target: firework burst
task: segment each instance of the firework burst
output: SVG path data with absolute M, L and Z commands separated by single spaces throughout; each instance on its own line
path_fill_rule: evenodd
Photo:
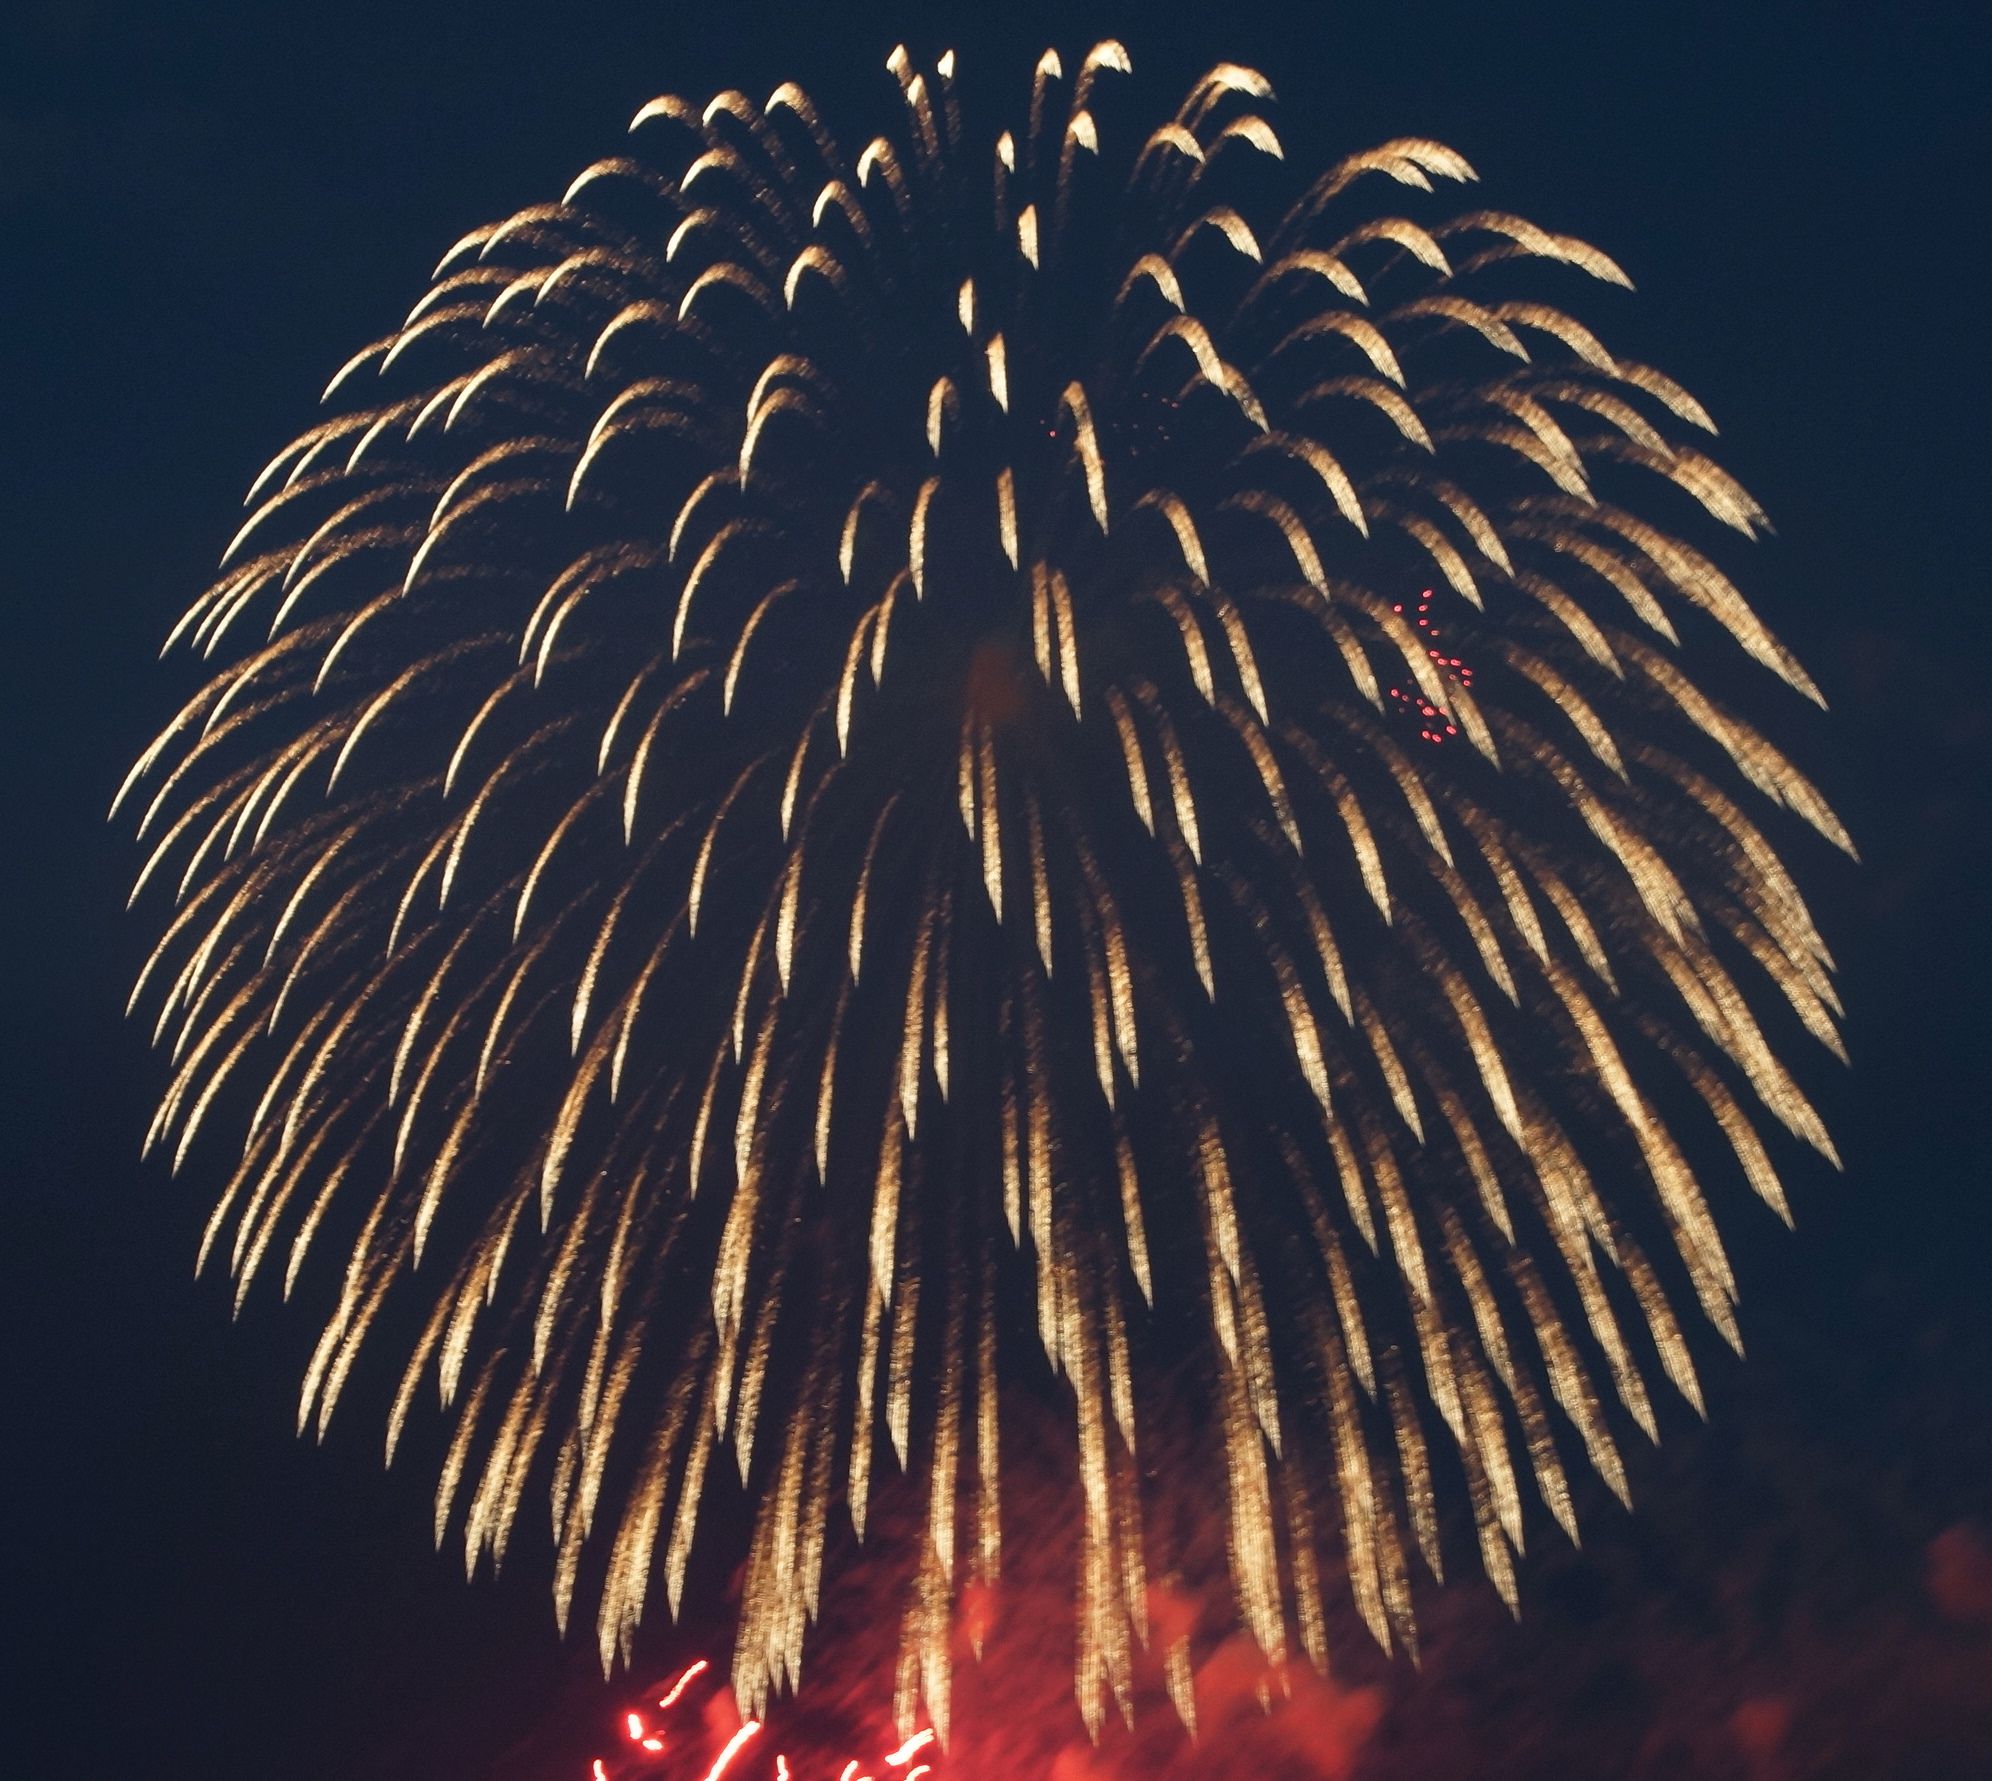
M 1220 65 L 1157 127 L 1136 121 L 1124 52 L 1105 43 L 1068 71 L 1047 54 L 1018 127 L 988 141 L 962 115 L 949 56 L 925 73 L 895 53 L 904 120 L 851 157 L 800 89 L 645 105 L 623 153 L 451 250 L 408 320 L 333 378 L 327 417 L 271 462 L 218 578 L 173 632 L 214 670 L 130 776 L 163 933 L 136 990 L 174 1064 L 150 1139 L 178 1165 L 204 1137 L 236 1150 L 203 1244 L 246 1292 L 266 1274 L 330 1302 L 299 1413 L 322 1433 L 363 1351 L 405 1341 L 388 1454 L 426 1394 L 448 1415 L 435 1526 L 498 1562 L 533 1489 L 550 1505 L 559 1614 L 594 1599 L 605 1661 L 627 1648 L 656 1588 L 678 1609 L 712 1472 L 734 1468 L 752 1505 L 731 1686 L 749 1716 L 797 1678 L 841 1507 L 862 1538 L 878 1484 L 918 1500 L 907 1553 L 899 1712 L 946 1728 L 955 1623 L 1002 1564 L 1000 1383 L 1050 1371 L 1069 1414 L 1078 1698 L 1090 1724 L 1127 1701 L 1166 1547 L 1137 1458 L 1155 1429 L 1204 1428 L 1239 1621 L 1269 1663 L 1326 1656 L 1324 1597 L 1338 1569 L 1377 1640 L 1412 1644 L 1412 1565 L 1441 1569 L 1440 1501 L 1470 1506 L 1482 1567 L 1512 1604 L 1527 1487 L 1571 1530 L 1573 1457 L 1624 1497 L 1623 1423 L 1654 1432 L 1653 1369 L 1699 1404 L 1680 1302 L 1736 1341 L 1733 1276 L 1689 1151 L 1725 1141 L 1743 1181 L 1783 1214 L 1765 1121 L 1831 1157 L 1826 1132 L 1779 1056 L 1788 1029 L 1838 1049 L 1828 953 L 1754 811 L 1776 806 L 1846 847 L 1824 801 L 1766 740 L 1687 678 L 1682 655 L 1727 644 L 1809 698 L 1813 686 L 1681 525 L 1755 533 L 1760 509 L 1702 450 L 1708 416 L 1668 377 L 1616 355 L 1563 305 L 1587 282 L 1626 282 L 1602 252 L 1501 211 L 1441 203 L 1474 172 L 1435 141 L 1393 140 L 1314 173 L 1286 162 L 1260 75 Z M 1180 1709 L 1193 1715 L 1189 1644 L 1157 1632 Z

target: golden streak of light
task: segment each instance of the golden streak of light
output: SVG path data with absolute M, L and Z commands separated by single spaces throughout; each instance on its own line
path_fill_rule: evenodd
M 1155 1304 L 1155 1283 L 1147 1259 L 1147 1223 L 1141 1214 L 1141 1184 L 1125 1128 L 1117 1121 L 1114 1130 L 1114 1164 L 1120 1180 L 1121 1198 L 1121 1225 L 1127 1234 L 1127 1264 L 1147 1306 Z M 1126 1442 L 1133 1447 L 1133 1437 Z
M 1816 789 L 1754 730 L 1720 711 L 1669 662 L 1644 646 L 1628 642 L 1627 652 L 1650 681 L 1660 688 L 1695 725 L 1726 751 L 1745 776 L 1769 797 L 1795 813 L 1835 846 L 1853 858 L 1854 847 L 1844 828 Z
M 1110 1109 L 1116 1105 L 1116 1086 L 1113 1064 L 1112 1017 L 1110 1012 L 1106 965 L 1102 953 L 1096 912 L 1082 908 L 1080 930 L 1086 967 L 1091 1019 L 1092 1049 L 1095 1077 L 1102 1096 Z
M 903 1473 L 912 1449 L 912 1362 L 914 1358 L 914 1340 L 920 1328 L 920 1275 L 908 1268 L 892 1298 L 892 1337 L 886 1370 L 886 1396 L 884 1400 L 884 1427 Z
M 1110 529 L 1110 522 L 1104 460 L 1090 403 L 1082 383 L 1076 380 L 1068 385 L 1061 398 L 1061 412 L 1071 414 L 1074 431 L 1074 445 L 1084 471 L 1089 505 L 1100 532 L 1105 535 Z
M 960 1458 L 962 1411 L 962 1346 L 964 1335 L 964 1311 L 961 1283 L 958 1277 L 950 1283 L 948 1323 L 937 1404 L 928 1504 L 928 1536 L 944 1577 L 952 1581 L 956 1551 L 957 1478 Z
M 1394 1355 L 1386 1357 L 1383 1379 L 1402 1474 L 1406 1507 L 1420 1552 L 1434 1580 L 1443 1582 L 1443 1568 L 1438 1535 L 1436 1505 L 1426 1442 L 1412 1397 L 1404 1380 L 1402 1367 Z
M 860 979 L 866 911 L 871 878 L 887 822 L 898 802 L 898 793 L 888 798 L 873 826 L 853 893 L 848 945 L 849 979 L 854 984 Z
M 1021 1246 L 1021 1230 L 1024 1168 L 1019 1139 L 1019 1105 L 1014 1079 L 1006 1069 L 1004 1076 L 1000 1112 L 1004 1214 L 1013 1246 Z
M 1383 1131 L 1377 1125 L 1366 1125 L 1361 1133 L 1377 1197 L 1383 1209 L 1392 1255 L 1398 1272 L 1408 1290 L 1407 1298 L 1414 1310 L 1431 1302 L 1432 1286 L 1422 1238 L 1399 1163 Z
M 1290 847 L 1296 855 L 1304 852 L 1292 805 L 1284 780 L 1265 734 L 1250 714 L 1227 698 L 1220 697 L 1217 702 L 1218 711 L 1232 727 L 1247 751 L 1266 794 L 1268 803 Z
M 914 941 L 902 1019 L 903 1036 L 898 1055 L 898 1100 L 908 1143 L 917 1140 L 921 1097 L 927 1054 L 927 984 L 934 954 L 935 912 L 930 906 L 923 914 Z
M 936 917 L 936 944 L 934 962 L 930 975 L 932 984 L 929 1021 L 931 1035 L 930 1060 L 938 1092 L 943 1103 L 949 1101 L 952 1070 L 949 1003 L 951 984 L 950 970 L 954 927 L 951 897 L 944 892 Z
M 1026 205 L 1018 215 L 1016 229 L 1018 251 L 1023 259 L 1035 270 L 1040 265 L 1040 249 L 1038 219 L 1035 205 Z
M 1066 700 L 1075 720 L 1083 717 L 1077 627 L 1068 586 L 1062 573 L 1054 569 L 1050 574 L 1048 588 L 1051 606 L 1055 621 L 1060 665 L 1060 681 Z
M 1241 687 L 1260 725 L 1270 721 L 1265 691 L 1248 630 L 1236 606 L 1218 590 L 1206 589 L 1206 597 L 1217 612 Z
M 1201 894 L 1197 884 L 1194 866 L 1186 850 L 1174 837 L 1169 837 L 1166 844 L 1170 860 L 1176 876 L 1197 975 L 1207 1000 L 1215 1000 L 1215 985 L 1208 932 Z
M 882 1299 L 890 1299 L 895 1268 L 895 1253 L 903 1163 L 902 1127 L 896 1106 L 886 1119 L 880 1142 L 874 1191 L 869 1252 L 873 1293 Z
M 1173 726 L 1159 707 L 1150 706 L 1155 720 L 1169 782 L 1172 805 L 1178 831 L 1192 858 L 1198 865 L 1202 865 L 1202 840 L 1196 804 L 1189 777 L 1188 763 Z
M 1138 818 L 1151 835 L 1155 833 L 1155 819 L 1145 762 L 1131 714 L 1119 691 L 1110 689 L 1107 695 L 1109 709 L 1115 724 L 1127 772 L 1130 798 Z
M 1363 1171 L 1343 1121 L 1333 1121 L 1327 1129 L 1337 1181 L 1345 1208 L 1371 1255 L 1378 1254 L 1378 1236 Z
M 981 1298 L 976 1345 L 976 1452 L 977 1484 L 976 1573 L 983 1584 L 994 1585 L 1000 1573 L 1001 1552 L 999 1403 L 995 1329 L 993 1265 L 985 1264 L 982 1271 Z
M 1135 503 L 1135 510 L 1152 509 L 1161 515 L 1176 543 L 1184 565 L 1195 582 L 1208 585 L 1211 577 L 1200 534 L 1186 505 L 1178 495 L 1167 490 L 1154 490 Z
M 861 1543 L 865 1535 L 869 1498 L 869 1486 L 873 1456 L 878 1363 L 886 1300 L 875 1286 L 866 1291 L 859 1364 L 855 1376 L 855 1401 L 852 1415 L 847 1502 L 854 1531 Z
M 968 826 L 970 834 L 980 838 L 983 884 L 996 920 L 1002 922 L 1004 906 L 1004 879 L 997 758 L 994 735 L 987 724 L 977 721 L 974 726 L 973 812 L 977 820 Z M 971 789 L 965 777 L 963 790 L 965 801 Z
M 1033 931 L 1039 958 L 1048 979 L 1053 975 L 1053 908 L 1049 882 L 1044 829 L 1042 815 L 1036 795 L 1027 788 L 1025 792 L 1028 854 L 1031 871 L 1033 914 Z

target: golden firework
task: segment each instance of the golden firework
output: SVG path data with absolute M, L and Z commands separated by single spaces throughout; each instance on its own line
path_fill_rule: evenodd
M 1078 1697 L 1095 1726 L 1150 1632 L 1139 1428 L 1195 1410 L 1215 1431 L 1237 1614 L 1270 1661 L 1326 1658 L 1323 1570 L 1335 1562 L 1379 1641 L 1412 1643 L 1411 1565 L 1441 1567 L 1439 1495 L 1463 1481 L 1486 1574 L 1512 1604 L 1526 1484 L 1573 1531 L 1570 1442 L 1621 1497 L 1627 1478 L 1600 1384 L 1651 1435 L 1650 1367 L 1700 1403 L 1674 1303 L 1685 1291 L 1732 1343 L 1736 1286 L 1692 1155 L 1724 1141 L 1754 1192 L 1785 1212 L 1761 1119 L 1833 1155 L 1774 1038 L 1792 1023 L 1837 1050 L 1828 951 L 1749 804 L 1780 806 L 1845 848 L 1825 802 L 1769 742 L 1685 677 L 1682 645 L 1728 641 L 1806 697 L 1819 695 L 1710 556 L 1640 515 L 1648 506 L 1754 534 L 1757 504 L 1699 448 L 1709 417 L 1668 377 L 1616 355 L 1560 304 L 1576 284 L 1627 281 L 1600 251 L 1497 210 L 1438 208 L 1473 169 L 1435 141 L 1390 141 L 1310 176 L 1286 163 L 1262 76 L 1224 64 L 1145 134 L 1114 43 L 1037 64 L 1026 124 L 987 143 L 963 119 L 949 56 L 928 73 L 895 52 L 903 121 L 851 158 L 799 89 L 645 105 L 627 151 L 451 249 L 407 321 L 339 371 L 325 418 L 272 460 L 217 579 L 173 632 L 216 670 L 133 769 L 148 887 L 172 906 L 137 988 L 174 1063 L 150 1138 L 180 1163 L 203 1132 L 240 1150 L 206 1233 L 238 1284 L 323 1264 L 330 1307 L 299 1410 L 322 1434 L 372 1331 L 413 1335 L 387 1424 L 390 1457 L 425 1389 L 451 1419 L 435 1516 L 496 1564 L 533 1488 L 548 1492 L 561 1617 L 598 1580 L 603 1659 L 627 1649 L 659 1577 L 676 1611 L 713 1468 L 736 1469 L 754 1504 L 733 1683 L 746 1713 L 797 1679 L 840 1504 L 861 1535 L 884 1466 L 923 1499 L 908 1576 L 900 1704 L 946 1729 L 954 1604 L 1001 1566 L 999 1380 L 1049 1368 L 1072 1415 Z

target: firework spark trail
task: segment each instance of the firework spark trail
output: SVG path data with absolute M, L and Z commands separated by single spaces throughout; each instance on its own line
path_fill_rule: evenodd
M 1439 1572 L 1441 1498 L 1470 1506 L 1483 1569 L 1512 1605 L 1526 1481 L 1569 1529 L 1574 1448 L 1623 1497 L 1622 1422 L 1654 1432 L 1651 1367 L 1699 1404 L 1682 1295 L 1736 1344 L 1735 1281 L 1694 1156 L 1720 1139 L 1757 1195 L 1786 1210 L 1762 1118 L 1831 1159 L 1826 1129 L 1781 1056 L 1794 1029 L 1838 1047 L 1831 957 L 1760 820 L 1780 810 L 1848 849 L 1825 801 L 1768 740 L 1689 680 L 1681 658 L 1723 640 L 1811 699 L 1819 695 L 1712 558 L 1644 513 L 1753 536 L 1761 510 L 1701 449 L 1709 417 L 1661 372 L 1616 356 L 1562 304 L 1584 281 L 1627 282 L 1600 251 L 1497 210 L 1438 206 L 1473 170 L 1435 141 L 1391 141 L 1310 175 L 1286 162 L 1263 77 L 1220 65 L 1156 128 L 1134 122 L 1125 53 L 1104 43 L 1069 70 L 1047 53 L 1019 131 L 974 136 L 945 57 L 929 72 L 894 54 L 904 122 L 851 157 L 799 89 L 645 105 L 625 152 L 451 249 L 407 322 L 341 368 L 324 419 L 271 461 L 217 579 L 174 631 L 214 672 L 132 771 L 147 894 L 172 906 L 135 990 L 173 1064 L 149 1141 L 172 1158 L 237 1145 L 202 1251 L 330 1302 L 299 1410 L 322 1435 L 371 1333 L 423 1308 L 389 1418 L 390 1457 L 426 1387 L 449 1416 L 436 1527 L 499 1564 L 533 1485 L 549 1492 L 559 1617 L 593 1593 L 604 1662 L 629 1649 L 659 1573 L 677 1611 L 712 1481 L 735 1472 L 755 1504 L 732 1681 L 747 1714 L 797 1681 L 842 1502 L 856 1530 L 896 1478 L 926 1503 L 906 1577 L 898 1717 L 947 1729 L 953 1621 L 1002 1564 L 1000 1380 L 1029 1372 L 1031 1327 L 1072 1411 L 1078 1697 L 1089 1726 L 1128 1701 L 1158 1537 L 1144 1522 L 1140 1433 L 1193 1415 L 1214 1433 L 1237 1615 L 1269 1663 L 1325 1659 L 1320 1568 L 1336 1530 L 1353 1600 L 1379 1641 L 1413 1645 L 1412 1566 Z
M 739 1717 L 723 1684 L 702 1699 L 685 1695 L 709 1673 L 709 1662 L 701 1658 L 685 1668 L 656 1698 L 653 1711 L 627 1710 L 623 1716 L 624 1754 L 616 1759 L 597 1757 L 591 1762 L 588 1781 L 630 1781 L 639 1776 L 690 1776 L 695 1770 L 711 1781 L 730 1775 L 748 1781 L 743 1763 L 767 1743 L 762 1722 Z M 900 1781 L 921 1781 L 921 1777 L 937 1775 L 938 1741 L 932 1727 L 922 1727 L 873 1759 L 854 1757 L 819 1765 L 820 1778 L 779 1750 L 766 1753 L 754 1781 L 828 1781 L 876 1781 Z M 707 1757 L 702 1748 L 712 1741 L 714 1721 L 732 1728 L 719 1737 L 716 1751 Z

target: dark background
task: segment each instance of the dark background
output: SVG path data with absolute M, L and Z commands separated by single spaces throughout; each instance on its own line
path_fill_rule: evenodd
M 1519 1632 L 1472 1595 L 1444 1599 L 1424 1671 L 1352 1660 L 1382 1709 L 1357 1775 L 1659 1774 L 1943 1780 L 1992 1773 L 1992 1362 L 1987 883 L 1992 754 L 1986 520 L 1986 32 L 1982 10 L 1679 4 L 1044 8 L 855 14 L 833 6 L 188 6 L 20 0 L 0 10 L 0 649 L 6 685 L 4 1195 L 8 1514 L 3 1529 L 15 1699 L 0 1725 L 8 1773 L 297 1781 L 580 1774 L 613 1707 L 583 1641 L 557 1642 L 539 1570 L 465 1588 L 454 1557 L 430 1552 L 426 1479 L 379 1476 L 375 1428 L 354 1416 L 320 1451 L 289 1436 L 308 1323 L 258 1303 L 232 1328 L 223 1287 L 189 1279 L 202 1196 L 135 1160 L 156 1068 L 117 1013 L 140 946 L 119 911 L 133 857 L 101 816 L 122 770 L 170 708 L 152 652 L 217 556 L 249 476 L 306 422 L 329 370 L 405 312 L 441 250 L 468 227 L 559 191 L 650 95 L 804 81 L 848 139 L 890 119 L 889 47 L 946 48 L 1013 106 L 1039 47 L 1120 34 L 1157 106 L 1220 56 L 1264 68 L 1284 99 L 1283 133 L 1323 154 L 1406 133 L 1439 136 L 1469 155 L 1492 201 L 1604 245 L 1641 289 L 1603 314 L 1609 340 L 1679 376 L 1723 424 L 1723 457 L 1779 523 L 1747 582 L 1759 609 L 1815 672 L 1835 710 L 1802 752 L 1863 848 L 1860 870 L 1807 854 L 1802 873 L 1844 969 L 1855 1068 L 1825 1098 L 1848 1173 L 1797 1178 L 1799 1233 L 1737 1229 L 1749 1363 L 1705 1351 L 1711 1424 L 1675 1414 L 1663 1450 L 1634 1458 L 1638 1518 L 1601 1517 L 1583 1552 L 1530 1556 Z

